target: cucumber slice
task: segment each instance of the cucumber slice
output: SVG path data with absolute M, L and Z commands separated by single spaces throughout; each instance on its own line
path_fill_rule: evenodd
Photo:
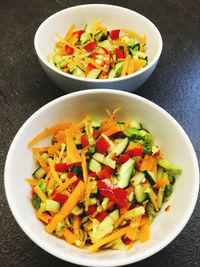
M 85 78 L 85 73 L 82 69 L 77 66 L 76 67 L 72 73 L 74 76 Z
M 96 69 L 92 69 L 88 74 L 86 77 L 86 78 L 91 79 L 98 79 L 98 78 L 102 72 L 102 70 Z
M 41 203 L 41 212 L 50 211 L 54 212 L 58 212 L 60 208 L 60 203 L 56 201 L 48 199 L 43 203 Z
M 119 220 L 120 215 L 120 211 L 121 210 L 117 209 L 113 211 L 108 215 L 113 219 L 111 220 L 116 221 L 118 218 Z
M 92 158 L 99 162 L 100 163 L 104 164 L 105 160 L 105 156 L 104 155 L 97 152 L 93 154 Z
M 100 172 L 102 168 L 101 164 L 94 159 L 92 159 L 94 158 L 90 159 L 88 166 L 88 167 L 92 172 L 96 172 L 96 173 Z
M 158 208 L 161 209 L 163 201 L 164 192 L 165 190 L 165 186 L 162 186 L 159 188 L 157 200 Z
M 145 174 L 143 172 L 139 172 L 130 180 L 132 181 L 130 181 L 133 186 L 136 186 L 140 184 L 145 177 Z
M 87 23 L 84 28 L 84 31 L 92 35 L 92 29 Z
M 36 169 L 32 175 L 35 177 L 33 178 L 39 179 L 43 178 L 46 174 L 45 170 L 41 167 L 40 167 Z
M 107 39 L 107 35 L 105 35 L 102 31 L 98 31 L 94 36 L 95 40 L 101 42 Z
M 131 219 L 139 217 L 140 215 L 144 215 L 145 213 L 145 208 L 142 206 L 138 207 L 137 207 L 129 211 L 125 217 L 124 218 L 124 219 L 131 220 Z
M 129 159 L 128 161 L 121 165 L 120 170 L 119 168 L 118 181 L 118 185 L 120 188 L 124 188 L 128 186 L 130 181 L 131 176 L 134 170 L 135 160 L 133 159 Z
M 145 176 L 148 180 L 149 182 L 152 186 L 156 184 L 156 179 L 154 173 L 155 172 L 149 171 L 144 171 L 145 175 Z
M 140 130 L 142 128 L 142 124 L 136 121 L 137 120 L 132 120 L 129 125 L 130 128 L 134 128 Z
M 118 156 L 123 153 L 128 145 L 129 141 L 128 137 L 125 138 L 121 140 L 123 141 L 116 146 L 115 147 L 108 156 L 110 156 L 114 154 L 115 152 L 117 157 Z
M 135 188 L 135 193 L 136 199 L 139 204 L 141 204 L 147 199 L 147 195 L 143 192 L 145 191 L 143 186 L 141 185 L 136 185 Z
M 120 76 L 122 68 L 123 67 L 124 61 L 116 63 L 114 67 L 111 69 L 108 75 L 108 79 L 116 78 Z

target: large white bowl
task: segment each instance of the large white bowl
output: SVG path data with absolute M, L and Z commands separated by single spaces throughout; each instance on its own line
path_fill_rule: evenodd
M 162 39 L 158 30 L 152 22 L 143 16 L 131 10 L 117 6 L 100 4 L 90 4 L 88 5 L 82 5 L 65 9 L 56 13 L 45 20 L 40 26 L 36 32 L 34 42 L 36 52 L 43 68 L 49 77 L 55 84 L 66 91 L 71 91 L 92 88 L 109 88 L 132 91 L 136 89 L 146 81 L 152 73 L 156 66 L 162 50 Z M 57 32 L 61 37 L 65 36 L 68 28 L 75 22 L 77 29 L 83 29 L 86 23 L 91 23 L 94 18 L 100 20 L 104 19 L 102 25 L 109 29 L 124 28 L 131 29 L 143 36 L 146 35 L 147 39 L 147 53 L 149 60 L 149 64 L 141 70 L 133 74 L 121 78 L 105 80 L 94 80 L 78 77 L 62 72 L 47 62 L 47 55 L 52 52 L 56 41 L 58 40 L 54 33 Z
M 125 92 L 115 90 L 99 89 L 93 89 L 74 93 L 61 97 L 49 103 L 41 108 L 28 119 L 21 128 L 15 137 L 10 147 L 7 158 L 5 168 L 5 186 L 7 198 L 12 212 L 18 223 L 26 234 L 39 246 L 50 253 L 64 260 L 82 265 L 91 266 L 112 266 L 123 265 L 136 262 L 154 254 L 170 243 L 180 232 L 186 224 L 192 213 L 197 199 L 199 184 L 199 173 L 197 159 L 192 144 L 184 131 L 178 123 L 165 111 L 157 105 L 139 96 Z M 173 164 L 183 168 L 183 172 L 175 184 L 173 193 L 170 201 L 165 204 L 161 211 L 157 216 L 150 228 L 150 240 L 145 243 L 136 243 L 133 249 L 129 251 L 107 251 L 95 254 L 90 253 L 87 249 L 79 249 L 66 243 L 66 242 L 46 233 L 43 225 L 36 217 L 30 199 L 30 188 L 28 184 L 25 180 L 25 177 L 30 177 L 35 166 L 32 156 L 32 150 L 27 146 L 28 142 L 46 127 L 69 119 L 75 122 L 79 121 L 88 114 L 92 114 L 97 117 L 104 117 L 106 108 L 112 110 L 119 106 L 123 107 L 118 118 L 119 119 L 136 119 L 142 122 L 146 128 L 150 130 L 154 138 L 154 142 L 160 146 L 162 152 Z M 50 141 L 50 137 L 41 141 L 37 146 L 47 145 Z M 164 212 L 164 208 L 170 204 L 171 207 L 169 212 Z

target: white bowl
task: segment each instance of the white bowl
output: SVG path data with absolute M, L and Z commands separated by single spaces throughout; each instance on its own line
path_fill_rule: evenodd
M 5 168 L 5 186 L 7 198 L 12 212 L 15 218 L 22 229 L 35 243 L 48 252 L 64 260 L 78 264 L 88 266 L 113 266 L 124 265 L 136 262 L 154 254 L 170 243 L 181 231 L 189 219 L 193 211 L 197 199 L 199 184 L 199 173 L 197 159 L 192 144 L 184 131 L 178 123 L 165 111 L 157 105 L 146 99 L 130 93 L 115 90 L 103 89 L 94 89 L 74 93 L 61 97 L 49 103 L 41 108 L 28 119 L 21 128 L 15 137 L 10 147 L 7 158 Z M 104 117 L 106 108 L 112 110 L 119 106 L 122 106 L 118 119 L 134 118 L 142 122 L 146 128 L 150 130 L 154 138 L 154 142 L 160 146 L 162 152 L 173 164 L 183 168 L 183 172 L 178 178 L 174 186 L 174 191 L 169 202 L 167 202 L 157 216 L 150 228 L 150 240 L 145 243 L 136 243 L 133 249 L 129 251 L 107 251 L 94 254 L 90 253 L 87 249 L 79 249 L 66 243 L 66 242 L 46 233 L 43 225 L 36 217 L 30 199 L 30 188 L 28 184 L 25 180 L 25 177 L 30 177 L 32 172 L 35 167 L 32 156 L 32 150 L 27 146 L 28 142 L 46 127 L 69 119 L 75 122 L 79 121 L 88 114 L 92 114 L 98 117 Z M 36 146 L 41 146 L 49 144 L 50 137 L 45 140 L 40 141 Z M 167 205 L 171 205 L 170 212 L 165 212 L 164 210 Z
M 55 84 L 66 91 L 71 91 L 92 88 L 110 88 L 131 91 L 135 90 L 147 80 L 155 68 L 159 59 L 162 49 L 162 39 L 160 33 L 153 23 L 143 16 L 131 10 L 117 6 L 101 4 L 89 4 L 87 5 L 82 5 L 65 9 L 56 13 L 45 20 L 40 26 L 36 32 L 34 42 L 36 52 L 43 68 L 49 77 Z M 56 32 L 61 36 L 65 36 L 68 28 L 75 22 L 77 29 L 83 29 L 86 23 L 91 23 L 94 18 L 99 20 L 104 19 L 102 25 L 109 29 L 124 28 L 131 29 L 143 36 L 146 35 L 147 39 L 147 53 L 149 60 L 149 64 L 141 70 L 133 74 L 123 77 L 115 79 L 95 80 L 77 77 L 63 72 L 59 70 L 47 62 L 47 55 L 52 52 L 56 41 L 58 40 L 54 33 Z

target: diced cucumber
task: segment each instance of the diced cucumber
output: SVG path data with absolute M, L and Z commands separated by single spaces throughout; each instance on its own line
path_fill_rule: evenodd
M 147 194 L 150 201 L 151 201 L 152 197 L 156 200 L 157 200 L 157 196 L 154 192 L 152 188 L 148 188 L 143 192 Z
M 121 210 L 117 209 L 115 210 L 110 213 L 109 214 L 109 215 L 112 219 L 114 222 L 118 219 L 119 219 L 120 215 L 120 211 Z
M 114 47 L 115 48 L 108 40 L 105 40 L 100 43 L 99 44 L 100 47 L 103 47 L 110 52 L 113 51 Z
M 125 129 L 125 122 L 117 121 L 119 122 L 117 122 L 119 126 L 120 126 L 122 131 L 126 130 Z
M 89 221 L 89 216 L 87 216 L 83 218 L 81 222 L 81 226 L 84 227 L 85 227 L 89 224 L 90 220 Z
M 159 187 L 157 200 L 158 208 L 161 209 L 162 205 L 163 199 L 165 188 L 165 186 L 160 186 L 162 187 Z
M 150 171 L 144 171 L 145 176 L 148 180 L 149 182 L 152 186 L 156 184 L 156 180 L 154 172 Z
M 128 186 L 130 181 L 131 176 L 134 170 L 135 161 L 134 159 L 130 159 L 123 164 L 121 166 L 119 170 L 118 177 L 118 185 L 120 188 L 124 188 Z
M 92 121 L 91 124 L 93 128 L 97 128 L 101 127 L 101 123 L 99 122 Z
M 97 69 L 93 69 L 87 74 L 86 78 L 91 79 L 98 79 L 100 75 L 102 72 L 102 70 Z
M 116 161 L 112 160 L 109 156 L 106 156 L 105 159 L 104 164 L 112 168 L 113 169 L 115 169 L 116 165 Z
M 82 34 L 80 38 L 80 40 L 82 43 L 83 44 L 84 44 L 88 41 L 90 40 L 90 36 L 89 38 L 90 34 L 86 32 Z
M 74 76 L 85 78 L 85 72 L 78 66 L 76 66 L 76 67 L 72 73 Z
M 48 161 L 49 157 L 48 153 L 42 153 L 41 158 L 42 156 L 42 158 L 45 162 L 46 164 Z
M 108 155 L 106 158 L 104 155 L 97 152 L 95 153 L 94 153 L 92 157 L 94 158 L 92 159 L 94 159 L 100 163 L 101 163 L 110 167 L 114 169 L 115 169 L 116 162 L 109 158 Z
M 41 189 L 43 193 L 46 193 L 46 181 L 45 183 L 44 179 L 41 179 L 38 184 L 38 185 Z
M 158 158 L 157 161 L 159 166 L 160 166 L 166 170 L 168 174 L 173 175 L 177 175 L 181 173 L 182 171 L 182 169 L 178 167 L 174 166 L 166 159 L 162 159 Z
M 108 216 L 100 223 L 96 220 L 93 221 L 93 226 L 92 230 L 89 234 L 92 242 L 95 243 L 96 243 L 107 234 L 112 232 L 114 229 L 114 222 L 110 215 Z
M 102 168 L 101 164 L 94 159 L 92 159 L 94 158 L 90 159 L 88 166 L 89 170 L 93 171 L 91 172 L 96 172 L 96 173 L 100 172 Z
M 55 233 L 57 237 L 61 237 L 63 234 L 62 233 L 62 229 L 66 227 L 66 225 L 64 221 L 62 222 L 58 222 L 57 225 L 55 232 Z
M 84 31 L 90 34 L 92 34 L 92 29 L 87 23 L 84 28 Z
M 38 195 L 36 193 L 32 201 L 33 208 L 34 207 L 37 211 L 39 209 L 42 203 L 42 202 Z
M 124 138 L 117 138 L 113 140 L 115 141 L 113 142 L 117 143 L 121 143 L 122 142 Z
M 98 192 L 97 181 L 93 181 L 93 186 L 92 187 L 90 196 L 95 196 Z
M 107 35 L 105 35 L 102 31 L 98 31 L 95 35 L 94 37 L 96 41 L 102 42 L 103 41 L 107 39 Z
M 124 62 L 124 61 L 120 62 L 119 62 L 115 64 L 115 65 L 110 71 L 107 78 L 109 79 L 116 78 L 120 76 L 121 72 Z
M 121 239 L 122 238 L 118 238 L 118 240 L 117 238 L 113 244 L 112 244 L 111 248 L 115 250 L 121 250 L 125 249 L 126 246 L 125 245 Z
M 141 123 L 137 122 L 139 121 L 133 120 L 132 120 L 129 125 L 130 128 L 134 128 L 138 130 L 140 130 L 142 127 Z
M 126 214 L 128 215 L 125 215 L 124 219 L 131 220 L 131 219 L 139 217 L 140 215 L 144 215 L 145 213 L 145 208 L 142 206 L 138 207 L 137 207 L 131 210 Z
M 139 204 L 143 204 L 143 202 L 147 199 L 147 195 L 144 193 L 145 189 L 142 185 L 136 185 L 135 188 L 135 193 L 136 199 Z
M 116 146 L 115 147 L 111 152 L 109 155 L 110 156 L 114 154 L 115 152 L 117 157 L 118 156 L 123 153 L 128 145 L 129 141 L 128 137 L 127 137 L 123 139 L 121 143 L 120 143 Z
M 93 154 L 92 158 L 99 162 L 100 163 L 104 164 L 105 158 L 106 157 L 102 154 L 97 152 Z
M 154 208 L 154 205 L 150 202 L 149 202 L 146 207 L 147 213 L 148 216 L 151 223 L 153 222 L 151 221 L 153 221 L 156 214 L 156 212 Z
M 39 179 L 43 178 L 46 174 L 45 170 L 41 167 L 40 167 L 36 169 L 32 175 L 35 177 L 33 178 Z
M 152 150 L 152 135 L 149 134 L 144 136 L 144 141 L 143 146 L 144 148 L 143 153 L 146 154 L 151 154 Z
M 43 212 L 47 211 L 58 212 L 60 208 L 60 203 L 56 201 L 49 199 L 48 199 L 43 203 L 41 203 L 41 211 Z
M 127 197 L 128 202 L 131 203 L 132 203 L 132 202 L 134 198 L 134 192 L 132 190 Z
M 135 174 L 133 178 L 131 178 L 131 181 L 130 181 L 133 186 L 136 186 L 140 184 L 145 177 L 145 174 L 143 172 L 139 172 Z
M 103 208 L 105 210 L 109 201 L 109 198 L 105 197 L 104 198 L 101 205 Z
M 82 214 L 84 210 L 76 205 L 73 209 L 71 213 L 74 215 L 78 215 Z

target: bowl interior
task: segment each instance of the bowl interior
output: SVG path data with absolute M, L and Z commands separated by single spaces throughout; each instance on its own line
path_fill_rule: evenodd
M 69 8 L 61 11 L 53 15 L 41 24 L 36 34 L 35 41 L 36 50 L 39 56 L 43 61 L 47 63 L 46 58 L 48 54 L 52 52 L 55 45 L 55 43 L 59 39 L 55 36 L 55 32 L 64 38 L 70 26 L 75 23 L 76 25 L 76 29 L 83 29 L 86 24 L 91 24 L 93 19 L 96 19 L 100 21 L 103 19 L 102 25 L 110 29 L 126 28 L 134 31 L 141 35 L 141 36 L 146 35 L 147 39 L 147 53 L 150 63 L 157 54 L 158 54 L 162 43 L 160 35 L 156 27 L 147 19 L 143 16 L 135 12 L 125 8 L 109 5 L 91 4 L 93 5 L 85 5 Z
M 178 124 L 171 116 L 156 105 L 149 101 L 138 96 L 123 92 L 102 89 L 78 92 L 65 96 L 53 101 L 42 108 L 38 111 L 25 123 L 16 136 L 10 148 L 6 162 L 5 173 L 5 184 L 6 192 L 9 204 L 14 215 L 19 224 L 29 237 L 40 246 L 54 255 L 68 261 L 88 266 L 111 266 L 128 264 L 137 261 L 153 254 L 165 246 L 176 237 L 185 225 L 189 218 L 193 210 L 196 200 L 198 192 L 198 167 L 196 157 L 192 146 L 186 134 Z M 150 228 L 150 240 L 145 243 L 136 243 L 133 249 L 129 251 L 110 251 L 92 254 L 86 250 L 82 250 L 69 245 L 64 241 L 56 238 L 48 234 L 44 231 L 44 226 L 36 219 L 30 200 L 30 188 L 24 178 L 30 177 L 35 167 L 31 149 L 27 147 L 27 143 L 47 126 L 70 119 L 75 122 L 79 121 L 88 114 L 92 114 L 93 118 L 99 118 L 104 117 L 106 108 L 112 110 L 119 106 L 123 107 L 120 112 L 119 119 L 135 119 L 141 121 L 146 128 L 150 130 L 154 138 L 154 143 L 159 145 L 164 155 L 174 164 L 183 168 L 183 173 L 179 177 L 174 187 L 174 192 L 169 202 L 165 204 Z M 40 146 L 49 144 L 50 137 L 35 145 Z M 165 205 L 171 205 L 170 212 L 164 212 Z

